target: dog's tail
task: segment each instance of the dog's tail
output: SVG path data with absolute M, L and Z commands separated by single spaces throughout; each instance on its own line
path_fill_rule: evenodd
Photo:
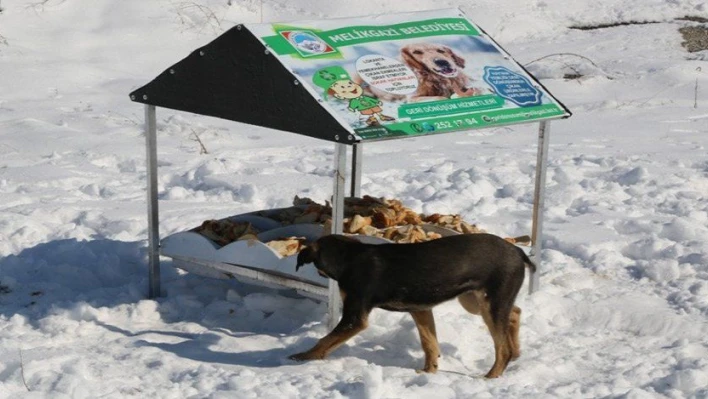
M 531 271 L 535 273 L 537 269 L 536 265 L 534 264 L 522 249 L 516 246 L 515 247 L 517 251 L 518 251 L 522 258 L 525 264 Z

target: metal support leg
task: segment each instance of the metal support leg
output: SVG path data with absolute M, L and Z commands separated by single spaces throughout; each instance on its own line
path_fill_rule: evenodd
M 353 197 L 361 197 L 361 175 L 362 171 L 363 149 L 363 143 L 357 143 L 352 145 L 351 188 L 350 195 Z
M 529 288 L 530 295 L 539 289 L 539 276 L 541 264 L 542 234 L 546 175 L 550 128 L 550 121 L 542 121 L 539 125 L 536 171 L 533 212 L 532 221 L 532 258 L 538 269 L 536 272 L 531 273 Z
M 346 166 L 347 148 L 345 144 L 335 144 L 334 167 L 334 187 L 332 203 L 332 234 L 343 234 L 344 205 Z M 329 281 L 328 310 L 329 312 L 328 327 L 332 330 L 337 324 L 341 316 L 341 299 L 337 282 L 331 279 Z
M 148 215 L 148 252 L 149 260 L 148 264 L 149 272 L 149 298 L 155 298 L 160 296 L 160 274 L 158 208 L 157 183 L 157 150 L 156 127 L 156 107 L 151 105 L 145 105 L 145 129 L 147 156 L 147 193 Z

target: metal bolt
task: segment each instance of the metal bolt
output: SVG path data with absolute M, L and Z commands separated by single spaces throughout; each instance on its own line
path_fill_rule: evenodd
M 301 83 L 297 80 L 295 80 L 294 79 L 293 84 L 297 86 L 298 85 Z
M 148 97 L 145 93 L 142 98 L 144 99 L 142 100 L 147 100 L 148 98 Z
M 269 55 L 270 53 L 270 52 L 267 48 L 265 51 L 265 55 Z
M 200 56 L 204 56 L 205 54 L 203 50 L 200 50 L 199 53 Z
M 130 96 L 131 100 L 135 100 L 136 98 L 136 96 L 134 95 L 132 95 Z
M 169 70 L 170 74 L 175 74 L 175 70 L 173 69 L 171 69 Z
M 335 140 L 339 141 L 339 135 L 336 135 L 334 136 Z
M 242 30 L 242 28 L 243 26 L 239 24 L 239 25 L 236 26 L 237 30 Z
M 353 140 L 353 136 L 351 135 L 349 135 L 348 138 L 348 140 L 351 140 L 349 141 Z

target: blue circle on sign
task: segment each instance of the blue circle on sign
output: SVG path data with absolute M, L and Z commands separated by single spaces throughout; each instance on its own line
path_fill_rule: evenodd
M 484 68 L 484 81 L 494 88 L 497 94 L 501 97 L 519 106 L 524 107 L 540 105 L 542 93 L 536 88 L 533 85 L 526 77 L 501 66 L 493 67 L 488 66 Z

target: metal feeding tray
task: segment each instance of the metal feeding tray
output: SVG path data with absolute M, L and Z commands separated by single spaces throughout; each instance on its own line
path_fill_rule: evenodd
M 300 294 L 322 300 L 328 298 L 328 280 L 317 273 L 315 268 L 305 268 L 295 273 L 296 256 L 283 256 L 265 243 L 285 237 L 302 237 L 307 244 L 327 233 L 322 224 L 310 223 L 293 224 L 284 226 L 275 220 L 262 215 L 274 214 L 286 208 L 252 212 L 233 216 L 222 219 L 234 222 L 247 222 L 259 231 L 255 238 L 231 242 L 223 246 L 193 230 L 176 233 L 162 239 L 160 243 L 160 255 L 173 259 L 174 266 L 193 273 L 209 277 L 224 279 L 238 278 L 240 280 L 274 288 L 289 288 L 297 290 Z M 419 226 L 426 232 L 433 232 L 445 236 L 461 234 L 457 231 L 431 224 L 424 224 Z M 394 243 L 392 241 L 381 237 L 352 234 L 351 236 L 365 243 L 375 244 Z

